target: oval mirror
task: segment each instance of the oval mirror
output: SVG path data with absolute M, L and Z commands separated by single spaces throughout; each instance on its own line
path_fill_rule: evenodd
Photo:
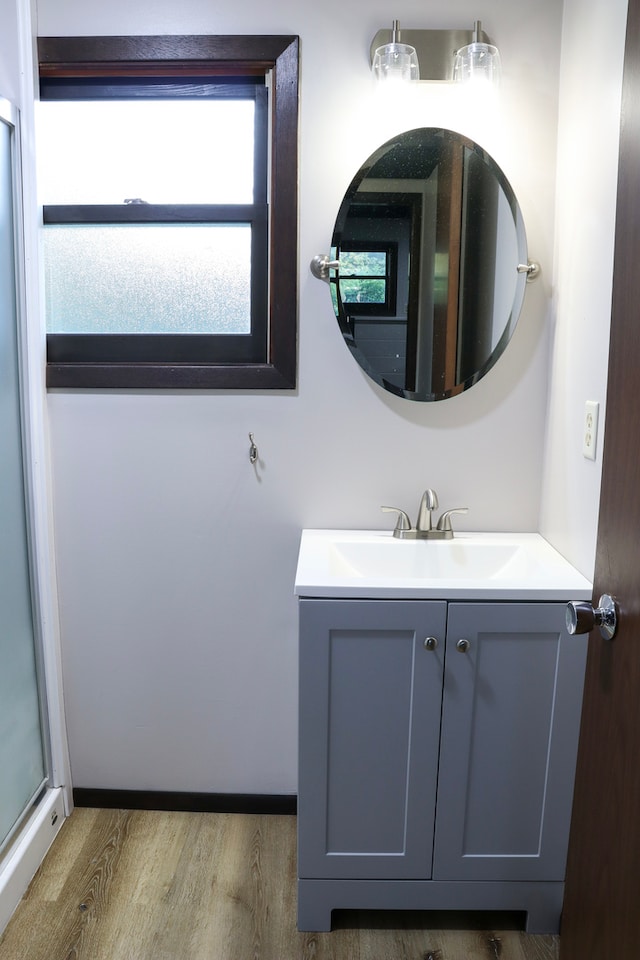
M 505 350 L 520 313 L 527 276 L 527 248 L 523 221 L 515 195 L 501 169 L 481 147 L 458 133 L 438 128 L 419 128 L 404 133 L 383 144 L 363 165 L 348 188 L 337 217 L 332 240 L 330 282 L 333 304 L 345 340 L 361 367 L 382 387 L 408 399 L 426 401 L 445 399 L 463 391 L 483 377 Z

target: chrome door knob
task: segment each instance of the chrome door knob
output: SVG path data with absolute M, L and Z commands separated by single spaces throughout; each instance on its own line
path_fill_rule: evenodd
M 612 640 L 617 632 L 618 606 L 614 598 L 606 593 L 599 598 L 599 606 L 595 609 L 590 602 L 568 602 L 566 610 L 566 621 L 567 631 L 572 635 L 589 633 L 595 626 L 599 627 L 602 638 Z
M 462 638 L 457 641 L 456 646 L 457 651 L 462 653 L 466 653 L 470 647 L 470 642 L 466 639 Z
M 424 639 L 424 648 L 427 650 L 432 651 L 436 649 L 438 645 L 438 641 L 436 637 L 430 636 Z

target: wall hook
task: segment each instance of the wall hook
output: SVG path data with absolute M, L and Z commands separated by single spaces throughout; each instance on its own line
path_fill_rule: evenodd
M 254 440 L 254 437 L 252 433 L 249 433 L 250 445 L 249 455 L 249 459 L 251 464 L 255 464 L 258 459 L 258 450 Z

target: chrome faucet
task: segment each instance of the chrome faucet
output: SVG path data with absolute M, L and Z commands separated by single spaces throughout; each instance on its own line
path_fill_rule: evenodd
M 455 513 L 468 513 L 468 507 L 450 509 L 443 512 L 434 528 L 431 514 L 439 507 L 437 493 L 429 487 L 423 494 L 419 508 L 416 526 L 412 527 L 409 517 L 405 511 L 395 507 L 382 506 L 382 512 L 397 512 L 398 518 L 392 536 L 399 539 L 434 539 L 441 540 L 454 538 L 454 533 L 451 523 L 451 515 Z

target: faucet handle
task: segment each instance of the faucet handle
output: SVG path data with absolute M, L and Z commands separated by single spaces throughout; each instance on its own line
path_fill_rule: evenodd
M 411 531 L 411 523 L 408 514 L 400 508 L 386 506 L 382 506 L 381 509 L 384 512 L 394 512 L 398 514 L 397 522 L 393 532 L 393 536 L 402 538 L 404 533 Z
M 462 508 L 456 508 L 444 511 L 437 523 L 437 531 L 452 532 L 451 515 L 455 513 L 467 514 L 468 510 L 467 506 Z

